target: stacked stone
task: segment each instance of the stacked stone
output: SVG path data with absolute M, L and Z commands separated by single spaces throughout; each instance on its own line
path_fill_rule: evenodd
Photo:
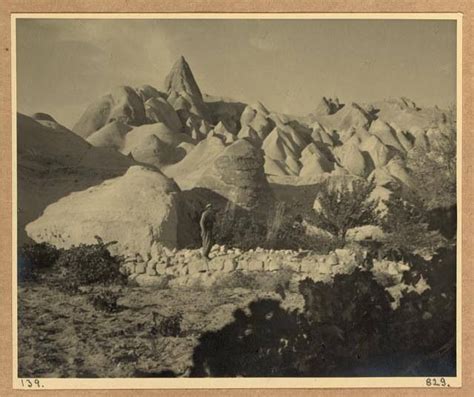
M 178 286 L 189 286 L 197 284 L 204 286 L 210 286 L 218 279 L 233 271 L 254 272 L 272 272 L 287 269 L 293 271 L 296 279 L 302 279 L 308 277 L 316 281 L 330 281 L 336 274 L 351 273 L 357 267 L 362 266 L 364 259 L 362 252 L 348 249 L 338 249 L 328 255 L 319 255 L 306 251 L 280 250 L 270 250 L 259 248 L 244 251 L 237 248 L 228 248 L 224 246 L 213 245 L 210 255 L 211 260 L 207 261 L 202 258 L 199 250 L 185 249 L 180 251 L 163 248 L 153 245 L 150 256 L 145 260 L 139 255 L 126 262 L 124 266 L 129 273 L 131 278 L 141 285 L 163 285 Z

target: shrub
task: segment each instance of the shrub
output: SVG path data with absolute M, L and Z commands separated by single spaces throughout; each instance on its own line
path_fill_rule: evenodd
M 156 336 L 158 334 L 165 337 L 178 337 L 181 333 L 181 324 L 183 319 L 183 315 L 179 312 L 176 314 L 169 316 L 165 316 L 157 312 L 153 312 L 153 317 L 154 325 L 152 329 L 152 334 Z
M 341 239 L 344 242 L 348 230 L 352 228 L 376 223 L 378 214 L 377 209 L 377 201 L 370 198 L 370 195 L 375 187 L 375 182 L 372 180 L 368 182 L 360 180 L 354 180 L 349 187 L 345 183 L 339 188 L 332 186 L 330 181 L 328 180 L 322 183 L 316 199 L 319 207 L 315 209 L 314 220 L 317 226 L 327 231 Z
M 436 126 L 441 132 L 435 142 L 430 142 L 429 148 L 415 146 L 408 154 L 408 164 L 411 175 L 420 193 L 425 206 L 429 209 L 444 207 L 444 208 L 456 205 L 456 175 L 457 141 L 456 112 L 455 108 L 451 108 L 442 121 Z
M 102 240 L 98 237 L 98 243 L 89 245 L 83 244 L 63 251 L 57 260 L 56 265 L 58 272 L 57 280 L 63 290 L 73 293 L 81 286 L 98 285 L 125 284 L 127 280 L 127 276 L 123 274 L 120 270 L 122 259 L 111 255 L 107 248 L 110 244 L 104 244 Z
M 316 282 L 306 279 L 300 283 L 300 290 L 305 300 L 304 314 L 284 311 L 276 300 L 263 299 L 249 304 L 250 315 L 239 309 L 234 314 L 234 322 L 229 324 L 219 331 L 206 333 L 200 339 L 200 344 L 194 352 L 194 367 L 191 376 L 314 376 L 335 375 L 358 363 L 383 351 L 387 322 L 390 315 L 389 297 L 383 288 L 373 280 L 371 273 L 357 271 L 350 275 L 337 275 L 333 285 Z
M 214 236 L 217 244 L 241 248 L 242 249 L 248 249 L 263 245 L 267 232 L 266 226 L 264 221 L 258 219 L 255 215 L 242 210 L 234 210 L 224 211 L 216 215 L 216 222 L 214 226 Z
M 88 298 L 89 301 L 96 310 L 107 313 L 116 313 L 119 309 L 117 302 L 120 296 L 118 293 L 113 291 L 109 289 L 105 289 L 94 293 L 90 296 Z
M 241 210 L 232 209 L 228 211 L 223 211 L 216 216 L 216 223 L 214 227 L 214 236 L 217 244 L 240 248 L 245 250 L 258 247 L 270 249 L 290 249 L 294 250 L 303 249 L 313 250 L 318 253 L 322 254 L 326 254 L 335 249 L 341 247 L 341 242 L 339 239 L 322 235 L 312 235 L 306 232 L 301 224 L 297 227 L 290 210 L 284 202 L 277 202 L 268 216 L 261 216 Z
M 317 327 L 330 326 L 332 330 L 340 339 L 335 348 L 347 364 L 381 353 L 385 347 L 387 331 L 387 323 L 390 317 L 391 311 L 390 303 L 391 299 L 386 290 L 375 281 L 371 272 L 356 269 L 352 274 L 336 275 L 332 285 L 307 279 L 300 282 L 299 289 L 305 300 L 305 313 L 310 323 Z
M 415 293 L 407 293 L 402 297 L 400 305 L 396 312 L 396 324 L 402 323 L 404 327 L 403 331 L 395 328 L 394 335 L 400 339 L 403 346 L 409 348 L 414 346 L 425 347 L 429 350 L 433 346 L 440 345 L 455 337 L 456 295 L 456 250 L 454 246 L 439 249 L 429 262 L 421 257 L 413 255 L 409 260 L 411 269 L 403 274 L 403 281 L 407 284 L 415 286 L 422 278 L 426 281 L 430 288 L 420 295 Z
M 417 376 L 450 376 L 455 371 L 454 358 L 455 346 L 454 342 L 455 328 L 452 306 L 452 284 L 426 291 L 422 294 L 410 293 L 403 298 L 399 309 L 392 311 L 390 304 L 390 297 L 382 286 L 375 282 L 370 272 L 356 270 L 351 274 L 337 275 L 332 285 L 306 279 L 300 282 L 299 288 L 305 301 L 304 313 L 281 309 L 279 301 L 263 299 L 250 303 L 247 311 L 238 309 L 234 313 L 234 321 L 217 331 L 207 332 L 200 337 L 199 344 L 194 350 L 191 376 L 394 376 L 407 373 Z M 422 268 L 428 278 L 432 271 L 428 268 Z M 434 264 L 436 271 L 448 265 Z M 441 257 L 435 261 L 443 262 Z M 431 318 L 426 312 L 433 313 Z
M 389 253 L 398 255 L 404 258 L 415 253 L 429 254 L 434 252 L 447 242 L 438 232 L 429 230 L 428 218 L 422 201 L 416 196 L 404 197 L 399 193 L 396 192 L 391 195 L 390 199 L 384 202 L 387 208 L 386 214 L 381 219 L 380 224 L 386 236 L 384 243 L 384 250 Z
M 286 354 L 285 341 L 293 348 L 296 343 L 292 340 L 299 335 L 298 331 L 299 327 L 296 312 L 289 313 L 282 309 L 277 301 L 267 299 L 263 299 L 258 301 L 250 303 L 248 308 L 249 314 L 240 309 L 234 311 L 234 321 L 217 331 L 204 333 L 199 339 L 199 344 L 193 352 L 193 366 L 190 375 L 198 377 L 207 376 L 219 377 L 252 376 L 289 376 L 298 374 L 294 369 L 294 354 Z
M 296 222 L 291 222 L 287 220 L 281 224 L 276 233 L 276 238 L 271 242 L 265 242 L 262 247 L 266 248 L 299 250 L 297 249 L 311 250 L 319 254 L 327 254 L 332 251 L 343 246 L 342 240 L 335 237 L 326 236 L 321 234 L 311 234 L 306 231 L 303 224 Z
M 20 282 L 27 281 L 33 281 L 38 279 L 41 273 L 48 269 L 51 269 L 60 255 L 61 251 L 57 249 L 53 246 L 47 243 L 33 243 L 31 244 L 26 244 L 19 249 L 18 256 L 18 279 Z

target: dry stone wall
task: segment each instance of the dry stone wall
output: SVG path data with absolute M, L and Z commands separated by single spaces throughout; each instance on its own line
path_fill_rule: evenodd
M 162 277 L 168 278 L 172 285 L 179 286 L 193 285 L 199 283 L 210 285 L 221 276 L 234 271 L 253 272 L 273 272 L 286 269 L 294 272 L 297 278 L 309 277 L 316 281 L 328 281 L 337 274 L 350 273 L 357 267 L 363 267 L 366 257 L 364 252 L 350 249 L 338 249 L 328 255 L 319 255 L 305 251 L 279 250 L 267 250 L 259 248 L 253 250 L 243 251 L 237 248 L 228 248 L 224 246 L 214 245 L 210 255 L 211 260 L 207 261 L 202 258 L 199 250 L 183 250 L 153 249 L 151 257 L 146 260 L 139 256 L 128 260 L 124 266 L 130 274 L 130 278 L 142 285 L 162 284 Z M 390 269 L 396 269 L 395 265 Z

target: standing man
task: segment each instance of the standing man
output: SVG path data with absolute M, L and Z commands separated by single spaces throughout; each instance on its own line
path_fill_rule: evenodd
M 201 234 L 202 242 L 202 254 L 204 258 L 209 259 L 209 254 L 211 249 L 213 245 L 213 238 L 212 233 L 214 222 L 214 215 L 213 211 L 212 204 L 208 203 L 205 208 L 201 216 L 200 223 Z

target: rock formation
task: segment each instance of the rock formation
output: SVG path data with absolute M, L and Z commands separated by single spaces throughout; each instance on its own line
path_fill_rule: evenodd
M 17 119 L 18 202 L 18 240 L 19 246 L 27 241 L 24 226 L 39 216 L 47 206 L 75 191 L 79 191 L 98 184 L 106 179 L 122 175 L 136 162 L 112 149 L 94 147 L 72 132 L 64 127 L 58 128 L 52 128 L 45 126 L 25 115 L 18 114 Z
M 301 165 L 298 160 L 304 147 L 309 143 L 310 138 L 297 133 L 294 129 L 289 126 L 278 126 L 263 140 L 262 148 L 265 154 L 265 171 L 267 174 L 286 175 L 298 175 L 300 171 Z
M 338 98 L 333 99 L 331 98 L 322 97 L 322 98 L 314 113 L 317 115 L 330 115 L 335 113 L 340 109 L 343 107 L 339 102 Z
M 73 193 L 48 206 L 40 217 L 27 225 L 26 230 L 30 238 L 38 242 L 48 242 L 60 248 L 68 248 L 74 245 L 95 243 L 95 236 L 99 236 L 105 242 L 117 241 L 109 247 L 113 253 L 128 256 L 139 254 L 144 260 L 151 256 L 152 247 L 157 245 L 170 248 L 179 247 L 179 233 L 193 227 L 191 221 L 180 214 L 179 189 L 175 183 L 155 169 L 150 169 L 140 166 L 132 166 L 123 176 L 107 180 L 100 184 L 83 191 Z
M 194 143 L 193 139 L 187 134 L 173 132 L 165 125 L 161 123 L 155 123 L 136 127 L 126 134 L 123 146 L 121 152 L 126 155 L 131 153 L 134 159 L 141 162 L 159 167 L 170 164 L 174 164 L 182 159 L 183 154 L 181 150 L 177 150 L 177 146 L 184 142 L 190 143 Z
M 238 206 L 248 210 L 259 210 L 271 206 L 272 200 L 271 190 L 265 177 L 263 165 L 264 165 L 263 152 L 246 140 L 239 140 L 229 146 L 212 161 L 212 163 L 196 184 L 197 187 L 205 188 L 217 193 Z
M 176 62 L 167 76 L 165 80 L 165 88 L 168 93 L 168 101 L 178 113 L 182 122 L 184 122 L 191 114 L 207 120 L 209 116 L 207 107 L 203 99 L 203 96 L 199 88 L 189 65 L 182 55 Z
M 73 128 L 73 131 L 85 139 L 94 132 L 98 130 L 107 124 L 114 121 L 119 121 L 134 126 L 144 124 L 146 121 L 145 109 L 141 99 L 133 88 L 126 86 L 122 86 L 114 89 L 111 93 L 100 98 L 90 105 Z
M 145 110 L 148 123 L 163 123 L 173 131 L 178 132 L 182 132 L 183 126 L 176 112 L 173 108 L 165 99 L 158 97 L 154 97 L 149 99 L 145 102 Z
M 314 143 L 310 143 L 302 152 L 300 160 L 302 166 L 300 171 L 299 176 L 305 178 L 311 177 L 320 176 L 324 173 L 331 172 L 334 168 L 334 163 L 327 159 L 325 155 L 318 146 Z
M 113 148 L 119 151 L 123 149 L 125 139 L 125 135 L 132 129 L 132 127 L 120 121 L 114 121 L 106 125 L 92 134 L 87 138 L 87 141 L 94 146 L 99 147 L 108 147 Z

